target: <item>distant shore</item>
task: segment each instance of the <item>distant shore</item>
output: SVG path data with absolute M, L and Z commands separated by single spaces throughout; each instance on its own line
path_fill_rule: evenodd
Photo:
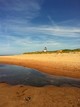
M 48 73 L 53 75 L 68 76 L 66 77 L 80 78 L 80 52 L 75 53 L 71 52 L 73 53 L 60 53 L 44 54 L 25 54 L 10 56 L 0 56 L 0 63 L 11 64 L 18 65 L 31 68 L 39 70 L 39 71 Z

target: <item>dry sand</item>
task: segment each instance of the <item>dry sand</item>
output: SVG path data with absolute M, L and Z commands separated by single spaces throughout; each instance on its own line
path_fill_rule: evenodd
M 11 86 L 7 84 L 3 83 L 0 83 L 0 107 L 80 107 L 80 88 L 67 86 L 60 87 L 52 86 L 39 87 L 25 86 L 18 86 L 20 85 L 15 86 Z M 80 53 L 65 53 L 61 54 L 34 54 L 24 55 L 6 56 L 0 56 L 0 63 L 12 64 L 26 66 L 24 67 L 28 67 L 40 70 L 40 71 L 45 72 L 56 75 L 69 76 L 69 77 L 80 78 Z

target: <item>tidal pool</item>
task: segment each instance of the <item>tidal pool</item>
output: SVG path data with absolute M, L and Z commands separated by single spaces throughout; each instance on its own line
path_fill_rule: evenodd
M 37 70 L 32 69 L 19 66 L 3 64 L 0 64 L 0 80 L 1 84 L 3 82 L 13 85 L 24 85 L 39 86 L 52 85 L 59 86 L 63 86 L 63 85 L 67 86 L 67 85 L 71 86 L 80 87 L 80 79 L 76 79 L 67 77 L 59 76 L 50 75 L 45 73 L 43 73 Z

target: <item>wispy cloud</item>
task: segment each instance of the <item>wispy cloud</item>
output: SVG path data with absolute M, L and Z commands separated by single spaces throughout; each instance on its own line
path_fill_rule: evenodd
M 35 40 L 29 37 L 25 37 L 21 38 L 23 37 L 18 37 L 9 35 L 8 34 L 5 38 L 4 42 L 2 44 L 0 40 L 0 53 L 4 53 L 4 54 L 9 53 L 13 54 L 11 53 L 19 53 L 29 51 L 42 51 L 45 46 L 50 47 L 55 47 L 53 46 L 60 47 L 58 46 L 63 45 L 59 42 L 54 40 L 54 41 L 50 39 L 40 40 Z M 4 37 L 1 38 L 4 39 Z
M 1 9 L 6 13 L 5 16 L 6 18 L 5 19 L 0 21 L 0 33 L 5 33 L 6 35 L 6 33 L 13 35 L 10 33 L 14 33 L 12 34 L 17 36 L 20 35 L 24 36 L 22 35 L 28 36 L 29 34 L 29 36 L 34 33 L 35 34 L 36 32 L 36 36 L 38 34 L 45 35 L 45 34 L 47 35 L 61 37 L 79 37 L 80 35 L 80 27 L 66 26 L 64 25 L 63 27 L 61 24 L 66 22 L 66 23 L 71 21 L 72 20 L 67 21 L 64 21 L 60 23 L 59 24 L 55 22 L 53 18 L 49 15 L 47 16 L 49 21 L 50 21 L 51 25 L 45 25 L 39 26 L 41 25 L 35 26 L 35 25 L 31 23 L 31 20 L 39 15 L 39 12 L 41 8 L 41 4 L 43 0 L 39 1 L 41 0 L 7 0 L 9 1 L 4 0 L 0 0 L 1 7 L 0 8 Z
M 0 0 L 0 51 L 7 52 L 11 52 L 15 50 L 15 52 L 26 51 L 34 50 L 43 49 L 44 46 L 46 46 L 53 50 L 53 46 L 55 48 L 66 46 L 68 46 L 67 42 L 67 40 L 69 44 L 70 44 L 76 41 L 76 46 L 79 46 L 80 39 L 80 25 L 79 27 L 80 22 L 78 20 L 78 25 L 75 25 L 74 22 L 76 23 L 76 21 L 72 19 L 68 20 L 64 20 L 60 22 L 55 22 L 54 17 L 50 15 L 46 15 L 45 17 L 42 16 L 44 15 L 40 13 L 42 8 L 42 2 L 45 0 Z M 43 24 L 45 23 L 40 24 L 40 22 L 37 24 L 36 23 L 37 18 L 39 18 L 39 16 L 42 17 L 42 20 L 39 21 L 48 21 L 50 23 L 48 24 Z M 71 25 L 69 24 L 70 22 L 71 24 Z M 44 18 L 46 17 L 46 19 Z M 76 26 L 73 26 L 74 25 Z
M 14 53 L 12 52 L 17 53 L 15 52 L 20 53 L 22 50 L 22 52 L 29 51 L 42 50 L 44 46 L 45 47 L 46 46 L 52 49 L 54 48 L 55 49 L 62 48 L 63 46 L 67 48 L 68 45 L 67 42 L 66 43 L 64 39 L 63 41 L 65 42 L 61 42 L 58 38 L 58 40 L 53 39 L 55 38 L 52 39 L 52 37 L 57 36 L 55 37 L 74 38 L 73 40 L 69 39 L 68 41 L 69 45 L 71 44 L 73 45 L 69 46 L 73 48 L 78 46 L 79 48 L 80 44 L 79 46 L 80 29 L 75 27 L 76 28 L 72 27 L 63 27 L 59 26 L 58 28 L 49 26 L 42 26 L 34 27 L 30 26 L 30 27 L 25 26 L 21 27 L 22 26 L 16 26 L 16 27 L 14 26 L 13 28 L 8 26 L 8 29 L 6 33 L 6 37 L 4 33 L 4 35 L 0 35 L 0 51 L 4 53 L 7 52 Z M 71 42 L 73 43 L 69 43 L 69 41 Z M 9 33 L 8 31 L 9 29 Z M 11 30 L 11 34 L 10 32 Z M 47 36 L 48 34 L 48 38 Z M 74 43 L 75 41 L 75 45 Z M 38 39 L 39 38 L 41 39 Z
M 80 37 L 80 27 L 70 27 L 66 26 L 68 27 L 64 26 L 57 26 L 59 27 L 53 26 L 18 26 L 12 25 L 11 27 L 11 25 L 7 27 L 7 32 L 10 31 L 14 32 L 18 34 L 23 34 L 23 35 L 25 34 L 29 35 L 34 33 L 39 34 L 43 34 L 44 36 L 44 34 L 52 36 L 63 37 Z
M 1 23 L 0 28 L 0 34 L 3 33 L 4 33 L 4 35 L 8 33 L 10 36 L 10 34 L 16 36 L 14 35 L 19 36 L 17 35 L 24 36 L 30 36 L 31 34 L 35 35 L 35 33 L 38 37 L 39 34 L 44 35 L 54 36 L 61 37 L 80 37 L 80 27 L 68 26 L 63 26 L 56 24 L 49 26 L 51 25 L 44 25 L 40 26 L 42 25 L 35 26 L 31 24 L 26 22 L 26 24 L 24 20 L 23 21 L 17 20 L 9 20 L 9 23 L 8 21 L 5 23 Z
M 20 21 L 25 21 L 25 23 L 38 16 L 39 14 L 39 12 L 41 8 L 41 2 L 38 2 L 41 0 L 6 0 L 8 1 L 4 0 L 0 0 L 0 10 L 3 11 L 2 17 L 4 17 L 6 18 L 2 21 L 6 21 L 3 23 L 7 23 L 7 20 L 9 24 L 9 20 L 13 22 L 14 22 L 17 21 L 15 22 Z

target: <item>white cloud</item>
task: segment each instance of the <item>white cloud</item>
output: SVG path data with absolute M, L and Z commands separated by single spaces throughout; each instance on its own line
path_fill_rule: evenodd
M 39 15 L 39 10 L 40 12 L 42 2 L 39 2 L 39 0 L 6 0 L 8 1 L 4 0 L 0 0 L 0 6 L 1 4 L 0 9 L 4 11 L 3 12 L 7 13 L 5 15 L 5 20 L 3 20 L 3 23 L 1 19 L 0 24 L 2 23 L 7 24 L 11 23 L 9 22 L 16 24 L 14 23 L 18 24 L 18 21 L 20 23 L 24 21 L 24 23 L 28 22 Z
M 2 5 L 2 7 L 0 7 L 1 8 L 4 10 L 9 12 L 9 16 L 7 13 L 5 20 L 6 21 L 2 21 L 1 19 L 0 24 L 0 33 L 6 33 L 4 34 L 9 33 L 9 34 L 12 33 L 10 32 L 15 33 L 16 37 L 18 35 L 23 35 L 21 36 L 25 35 L 30 36 L 30 34 L 36 34 L 34 33 L 44 35 L 46 35 L 44 34 L 52 36 L 67 37 L 80 37 L 80 27 L 67 26 L 67 28 L 65 25 L 63 26 L 56 24 L 54 20 L 49 16 L 51 15 L 48 15 L 48 18 L 51 24 L 51 26 L 49 25 L 35 26 L 31 24 L 31 20 L 39 15 L 39 12 L 41 8 L 41 3 L 43 3 L 39 1 L 41 0 L 8 0 L 6 3 L 6 0 L 0 0 L 0 2 Z M 69 21 L 64 21 L 60 23 L 62 23 L 71 21 L 70 19 Z
M 67 27 L 63 26 L 65 27 L 59 26 L 57 27 L 53 26 L 55 27 L 49 26 L 44 26 L 46 27 L 40 26 L 33 27 L 21 26 L 23 27 L 19 26 L 15 26 L 17 27 L 13 26 L 11 29 L 11 27 L 8 29 L 14 32 L 18 33 L 18 32 L 22 34 L 23 33 L 24 34 L 28 34 L 32 33 L 33 35 L 33 33 L 40 34 L 38 33 L 43 34 L 44 34 L 56 36 L 63 37 L 80 37 L 80 28 L 78 27 Z
M 54 46 L 53 47 L 55 46 L 57 47 L 63 44 L 56 42 L 58 41 L 54 41 L 52 40 L 51 42 L 51 39 L 49 39 L 45 41 L 38 41 L 40 40 L 37 41 L 30 38 L 24 37 L 25 38 L 13 36 L 9 35 L 7 35 L 4 41 L 4 43 L 1 43 L 0 41 L 0 54 L 4 54 L 3 53 L 5 54 L 10 53 L 10 54 L 14 53 L 12 54 L 17 53 L 22 53 L 28 51 L 42 51 L 45 46 L 49 47 L 52 46 L 50 47 Z

